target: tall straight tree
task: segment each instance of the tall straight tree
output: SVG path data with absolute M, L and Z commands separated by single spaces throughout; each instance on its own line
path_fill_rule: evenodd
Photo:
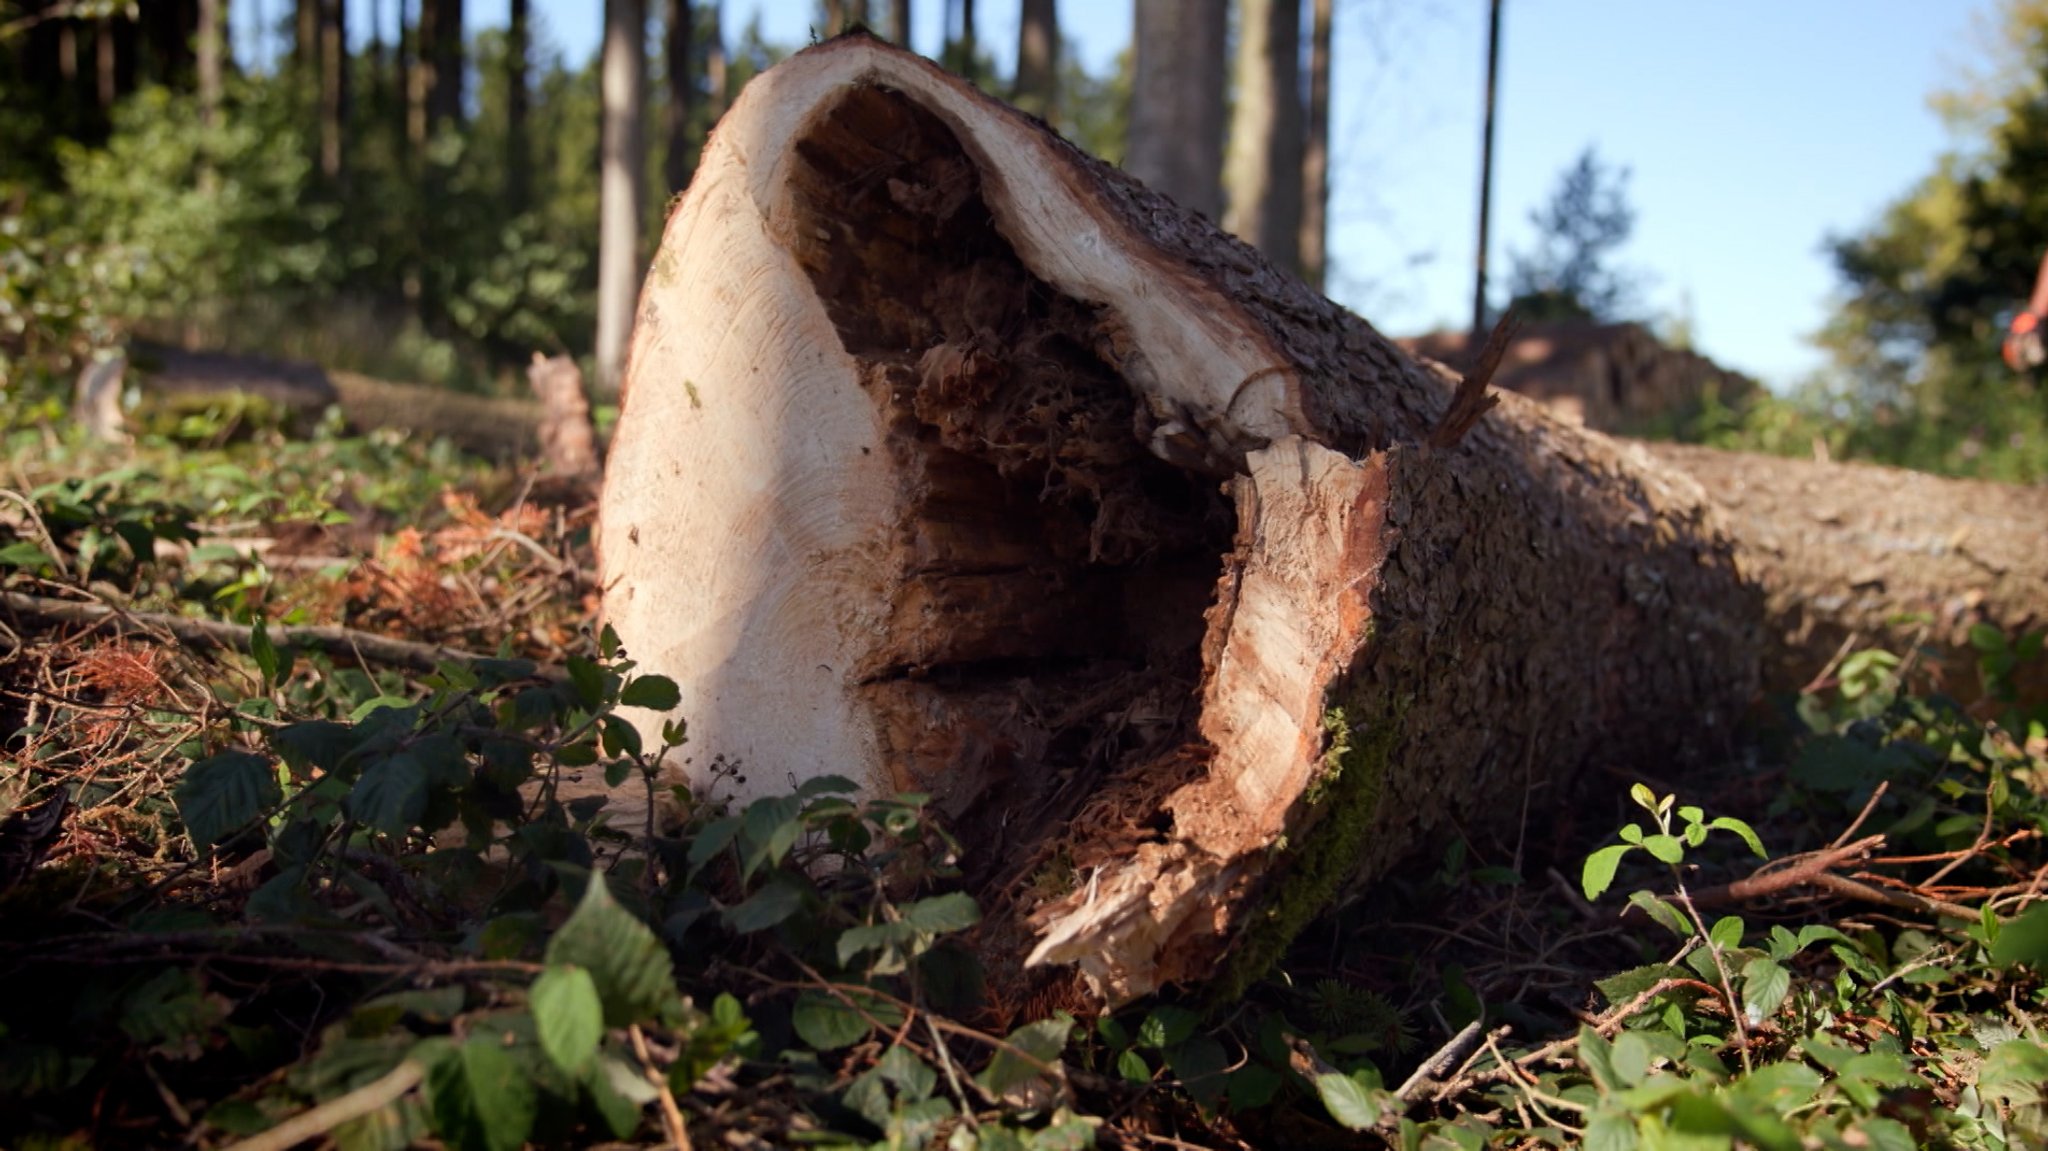
M 529 199 L 529 173 L 531 150 L 528 132 L 530 35 L 529 0 L 510 0 L 508 24 L 506 71 L 507 79 L 506 194 L 509 209 L 515 213 L 525 209 Z
M 1312 0 L 1307 115 L 1303 155 L 1303 202 L 1300 236 L 1302 278 L 1313 287 L 1323 291 L 1326 275 L 1329 144 L 1329 101 L 1334 9 L 1334 0 Z
M 294 64 L 303 70 L 317 67 L 321 0 L 295 0 L 294 13 L 292 57 Z
M 601 70 L 602 128 L 600 187 L 600 226 L 596 346 L 597 388 L 603 394 L 617 394 L 641 278 L 639 248 L 645 166 L 643 120 L 645 72 L 645 14 L 642 0 L 606 0 Z
M 419 35 L 419 20 L 413 14 L 417 9 L 418 0 L 398 0 L 397 12 L 398 22 L 397 68 L 398 81 L 402 88 L 402 97 L 399 101 L 408 162 L 415 156 L 426 135 L 426 75 L 421 63 Z
M 1229 204 L 1224 223 L 1227 229 L 1257 247 L 1275 266 L 1298 275 L 1301 270 L 1300 236 L 1303 192 L 1303 106 L 1300 89 L 1300 6 L 1298 0 L 1242 0 L 1236 96 L 1226 171 Z
M 222 97 L 226 41 L 225 32 L 228 0 L 199 0 L 199 26 L 196 46 L 198 97 L 202 122 L 209 127 L 216 126 Z M 67 40 L 73 46 L 65 61 L 64 79 L 69 80 L 75 75 L 75 41 Z M 68 22 L 64 30 L 68 33 L 71 29 Z
M 664 62 L 667 96 L 663 111 L 664 175 L 670 192 L 682 189 L 688 183 L 694 163 L 690 145 L 689 128 L 696 79 L 694 71 L 692 39 L 695 14 L 689 0 L 666 0 Z
M 463 36 L 464 10 L 463 0 L 421 0 L 418 34 L 418 55 L 424 78 L 422 98 L 426 117 L 425 129 L 427 135 L 444 122 L 459 123 L 463 117 L 463 99 L 465 56 Z
M 1023 0 L 1020 17 L 1018 50 L 1013 97 L 1013 102 L 1025 110 L 1055 123 L 1058 110 L 1058 73 L 1060 37 L 1056 0 Z
M 705 81 L 708 97 L 707 120 L 714 125 L 722 115 L 728 103 L 728 62 L 722 32 L 722 0 L 709 0 L 708 41 L 705 47 Z
M 329 180 L 340 180 L 344 173 L 344 152 L 348 111 L 348 62 L 345 0 L 319 0 L 318 22 L 320 138 L 320 170 Z
M 1136 0 L 1134 8 L 1134 67 L 1125 168 L 1138 179 L 1190 209 L 1215 221 L 1223 212 L 1221 177 L 1224 151 L 1226 46 L 1228 35 L 1228 0 Z
M 890 0 L 890 36 L 897 44 L 909 48 L 911 39 L 911 0 Z

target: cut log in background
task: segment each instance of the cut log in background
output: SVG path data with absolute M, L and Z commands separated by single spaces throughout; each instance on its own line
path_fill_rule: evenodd
M 1499 386 L 1545 402 L 1564 415 L 1602 432 L 1632 434 L 1671 427 L 1712 397 L 1725 404 L 1736 404 L 1756 390 L 1756 382 L 1691 350 L 1666 345 L 1642 325 L 1634 323 L 1599 324 L 1582 321 L 1560 321 L 1524 326 L 1493 381 Z M 1473 359 L 1468 332 L 1436 332 L 1398 342 L 1404 350 L 1460 368 Z
M 1078 967 L 1111 999 L 1177 982 L 1254 975 L 1344 880 L 1381 871 L 1436 824 L 1515 815 L 1590 763 L 1652 763 L 1719 750 L 1755 688 L 1761 600 L 1697 484 L 1631 448 L 1571 426 L 1512 396 L 1458 443 L 1432 443 L 1454 387 L 1239 243 L 923 60 L 856 36 L 803 53 L 754 82 L 722 121 L 689 193 L 673 214 L 643 295 L 600 520 L 605 611 L 639 664 L 683 683 L 690 771 L 738 762 L 758 792 L 827 771 L 931 793 L 963 834 L 990 916 L 988 950 Z
M 1648 444 L 1652 456 L 1691 475 L 1710 493 L 1738 539 L 1738 563 L 1767 591 L 1767 644 L 1763 659 L 1764 683 L 1788 692 L 1808 683 L 1848 646 L 1925 652 L 1938 689 L 1967 703 L 1981 693 L 1972 627 L 1984 623 L 2011 637 L 2048 626 L 2048 491 L 1931 476 L 1895 468 L 1747 455 L 1677 444 Z M 2048 662 L 2037 661 L 2016 669 L 2016 687 L 2022 699 L 2048 699 Z

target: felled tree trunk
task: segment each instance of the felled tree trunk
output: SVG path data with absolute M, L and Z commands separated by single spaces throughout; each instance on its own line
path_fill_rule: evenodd
M 180 408 L 211 403 L 232 395 L 254 396 L 313 421 L 330 405 L 338 406 L 349 426 L 358 430 L 394 429 L 427 439 L 441 437 L 474 454 L 501 459 L 530 454 L 539 446 L 544 409 L 534 402 L 458 393 L 444 388 L 384 381 L 344 371 L 329 371 L 309 362 L 221 352 L 190 352 L 154 345 L 137 345 L 134 366 L 142 380 L 145 404 Z
M 1765 686 L 1794 691 L 1824 672 L 1846 646 L 1884 648 L 1901 656 L 1920 648 L 1942 691 L 1968 702 L 1982 693 L 1972 629 L 1985 624 L 2010 638 L 2048 626 L 2048 491 L 1924 475 L 1894 468 L 1759 456 L 1672 444 L 1646 445 L 1654 456 L 1694 477 L 1722 509 L 1738 541 L 1738 563 L 1766 588 L 1770 632 L 1764 667 Z M 2014 669 L 2014 687 L 2024 699 L 2048 699 L 2048 662 L 2038 660 Z
M 681 682 L 692 743 L 677 757 L 699 786 L 759 794 L 823 772 L 854 775 L 875 791 L 926 790 L 961 832 L 986 907 L 985 950 L 1080 969 L 1101 995 L 1120 1000 L 1173 980 L 1231 984 L 1256 975 L 1344 881 L 1380 873 L 1434 825 L 1518 816 L 1530 789 L 1559 784 L 1585 763 L 1657 762 L 1718 747 L 1755 686 L 1759 605 L 1697 484 L 1512 396 L 1461 439 L 1445 425 L 1455 383 L 1409 360 L 1362 321 L 1272 269 L 1255 252 L 925 61 L 857 35 L 801 53 L 751 84 L 723 121 L 667 231 L 643 292 L 600 520 L 605 612 L 636 660 Z

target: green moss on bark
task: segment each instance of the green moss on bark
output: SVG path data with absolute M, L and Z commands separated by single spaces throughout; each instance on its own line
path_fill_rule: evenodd
M 1347 700 L 1325 712 L 1326 749 L 1320 761 L 1321 770 L 1305 798 L 1314 809 L 1312 825 L 1284 849 L 1288 857 L 1275 865 L 1272 875 L 1273 896 L 1241 932 L 1222 976 L 1215 985 L 1217 1001 L 1237 1000 L 1280 959 L 1294 938 L 1334 899 L 1354 873 L 1375 820 L 1392 753 L 1399 743 L 1408 701 L 1400 701 L 1383 717 L 1360 723 L 1349 723 L 1346 714 L 1364 711 L 1359 700 Z

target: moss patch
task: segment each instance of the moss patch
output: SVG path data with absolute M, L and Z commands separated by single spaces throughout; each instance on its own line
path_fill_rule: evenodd
M 1367 712 L 1355 699 L 1326 711 L 1327 748 L 1320 762 L 1322 770 L 1308 793 L 1308 802 L 1316 808 L 1315 821 L 1272 872 L 1275 897 L 1240 934 L 1223 976 L 1214 984 L 1216 1001 L 1235 1001 L 1270 970 L 1298 934 L 1333 901 L 1356 869 L 1364 843 L 1373 827 L 1391 755 L 1400 741 L 1408 700 L 1402 700 L 1378 720 L 1352 724 L 1345 721 L 1346 714 Z

